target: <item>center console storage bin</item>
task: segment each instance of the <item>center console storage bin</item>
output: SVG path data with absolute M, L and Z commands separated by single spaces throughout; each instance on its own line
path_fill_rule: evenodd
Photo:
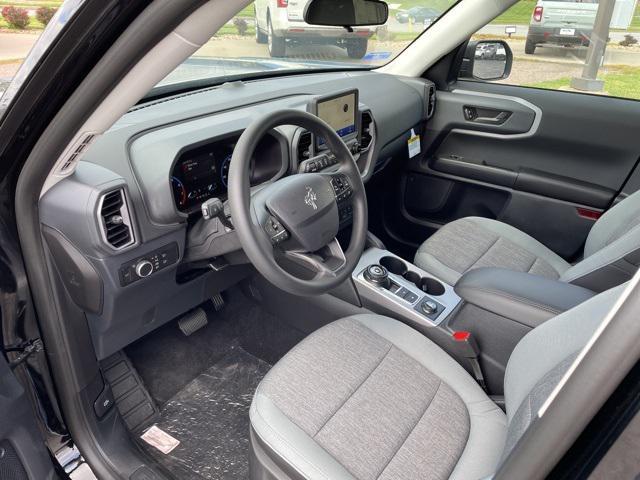
M 478 342 L 481 352 L 481 364 L 492 394 L 502 394 L 504 373 L 508 359 L 519 340 L 531 330 L 542 323 L 568 310 L 594 296 L 594 292 L 579 286 L 522 272 L 518 272 L 499 268 L 480 268 L 467 272 L 455 285 L 455 290 L 465 303 L 447 326 L 452 329 L 470 331 Z

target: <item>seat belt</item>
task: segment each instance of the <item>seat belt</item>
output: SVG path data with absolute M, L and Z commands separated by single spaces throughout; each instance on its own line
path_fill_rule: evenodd
M 480 351 L 477 343 L 471 333 L 467 331 L 454 331 L 451 336 L 453 343 L 458 354 L 469 361 L 474 378 L 486 393 L 487 389 L 479 360 Z

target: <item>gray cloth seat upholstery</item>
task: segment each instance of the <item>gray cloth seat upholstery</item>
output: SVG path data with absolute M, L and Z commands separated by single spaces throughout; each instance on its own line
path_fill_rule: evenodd
M 535 417 L 538 408 L 557 384 L 620 294 L 622 286 L 592 298 L 583 304 L 550 320 L 525 336 L 517 346 L 507 367 L 505 382 L 506 416 L 456 361 L 423 335 L 398 321 L 377 315 L 359 315 L 336 321 L 311 334 L 274 366 L 257 388 L 251 408 L 251 479 L 423 479 L 480 479 L 492 475 Z
M 603 291 L 628 281 L 636 271 L 640 262 L 640 192 L 636 192 L 605 213 L 593 226 L 586 240 L 583 259 L 574 265 L 569 263 L 529 235 L 505 223 L 481 217 L 467 217 L 446 224 L 420 246 L 414 260 L 416 265 L 454 286 L 464 273 L 475 268 L 496 267 L 529 273 L 580 285 L 595 291 Z

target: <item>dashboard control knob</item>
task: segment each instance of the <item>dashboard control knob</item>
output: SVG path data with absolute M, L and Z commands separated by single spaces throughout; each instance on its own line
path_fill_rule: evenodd
M 135 267 L 135 271 L 138 276 L 142 278 L 147 277 L 153 273 L 154 269 L 153 264 L 148 260 L 140 260 Z
M 388 271 L 384 267 L 380 265 L 375 264 L 367 267 L 367 268 L 363 274 L 366 280 L 373 284 L 386 288 L 390 285 L 390 280 L 388 276 Z
M 438 306 L 434 301 L 428 300 L 424 301 L 421 305 L 421 309 L 424 314 L 429 315 L 434 314 L 437 310 Z

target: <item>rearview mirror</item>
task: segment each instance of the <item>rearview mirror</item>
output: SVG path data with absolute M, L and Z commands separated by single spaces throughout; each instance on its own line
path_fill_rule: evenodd
M 304 15 L 305 22 L 312 25 L 335 26 L 342 26 L 346 27 L 359 26 L 381 25 L 387 22 L 388 16 L 388 7 L 385 2 L 378 0 L 311 0 L 307 6 Z
M 501 80 L 507 78 L 510 73 L 512 65 L 513 57 L 512 51 L 507 43 L 501 40 L 484 40 L 469 42 L 465 51 L 460 71 L 459 78 L 471 78 L 484 81 Z

